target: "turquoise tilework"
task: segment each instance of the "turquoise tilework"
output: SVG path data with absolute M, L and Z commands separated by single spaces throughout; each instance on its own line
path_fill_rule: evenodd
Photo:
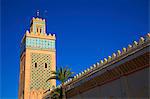
M 48 40 L 44 39 L 36 38 L 27 37 L 26 40 L 26 47 L 29 47 L 37 49 L 55 49 L 55 41 L 53 40 Z

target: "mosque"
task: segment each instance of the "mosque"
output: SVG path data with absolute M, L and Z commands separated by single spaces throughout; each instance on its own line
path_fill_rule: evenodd
M 46 30 L 46 26 L 45 19 L 37 18 L 33 18 L 30 23 L 30 31 L 26 31 L 23 38 L 22 39 L 21 43 L 20 62 L 20 74 L 19 89 L 19 93 L 18 95 L 19 99 L 42 99 L 43 93 L 45 90 L 49 89 L 50 85 L 52 86 L 56 86 L 56 82 L 55 80 L 51 80 L 49 84 L 45 81 L 50 77 L 50 71 L 55 71 L 56 67 L 56 55 L 55 42 L 56 38 L 55 34 L 51 34 L 47 35 Z
M 149 65 L 150 49 L 150 33 L 146 33 L 148 34 L 144 37 L 140 37 L 138 41 L 134 41 L 133 44 L 129 44 L 127 48 L 123 48 L 114 53 L 103 60 L 94 64 L 90 67 L 80 73 L 76 75 L 71 79 L 65 82 L 67 99 L 105 99 L 136 98 L 148 99 L 149 95 L 149 71 L 150 63 Z M 23 37 L 21 42 L 20 63 L 20 71 L 19 86 L 18 99 L 51 99 L 51 90 L 48 90 L 53 86 L 57 88 L 61 87 L 61 85 L 56 86 L 56 80 L 51 80 L 49 84 L 45 81 L 50 77 L 51 71 L 56 71 L 56 51 L 55 44 L 56 38 L 55 34 L 46 34 L 46 24 L 45 19 L 39 18 L 32 18 L 30 25 L 30 31 L 27 30 Z

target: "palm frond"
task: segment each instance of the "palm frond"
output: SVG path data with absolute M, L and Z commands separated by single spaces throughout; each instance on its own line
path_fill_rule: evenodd
M 59 69 L 56 70 L 58 71 L 51 71 L 51 74 L 54 74 L 54 76 L 52 76 L 46 81 L 53 79 L 59 80 L 62 84 L 63 83 L 69 79 L 69 78 L 73 78 L 72 75 L 73 74 L 75 73 L 73 72 L 71 72 L 71 68 L 68 68 L 68 66 L 64 67 L 60 67 Z
M 46 82 L 53 79 L 58 79 L 58 77 L 56 76 L 52 76 L 48 79 L 47 80 Z

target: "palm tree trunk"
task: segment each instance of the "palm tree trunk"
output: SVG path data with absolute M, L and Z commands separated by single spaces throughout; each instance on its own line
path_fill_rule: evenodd
M 62 97 L 63 95 L 62 99 L 66 99 L 65 87 L 63 83 L 62 86 Z

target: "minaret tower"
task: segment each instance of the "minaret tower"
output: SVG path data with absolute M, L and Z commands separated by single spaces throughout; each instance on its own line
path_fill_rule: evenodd
M 55 71 L 56 67 L 56 56 L 55 41 L 56 39 L 55 34 L 51 34 L 47 35 L 46 30 L 46 26 L 45 19 L 37 18 L 33 18 L 30 25 L 30 31 L 26 31 L 26 32 L 21 42 L 20 64 L 20 74 L 19 89 L 19 93 L 18 95 L 19 99 L 42 99 L 43 92 L 53 86 L 56 86 L 56 80 L 51 80 L 50 82 L 46 82 L 47 79 L 51 76 L 50 72 L 53 71 Z

